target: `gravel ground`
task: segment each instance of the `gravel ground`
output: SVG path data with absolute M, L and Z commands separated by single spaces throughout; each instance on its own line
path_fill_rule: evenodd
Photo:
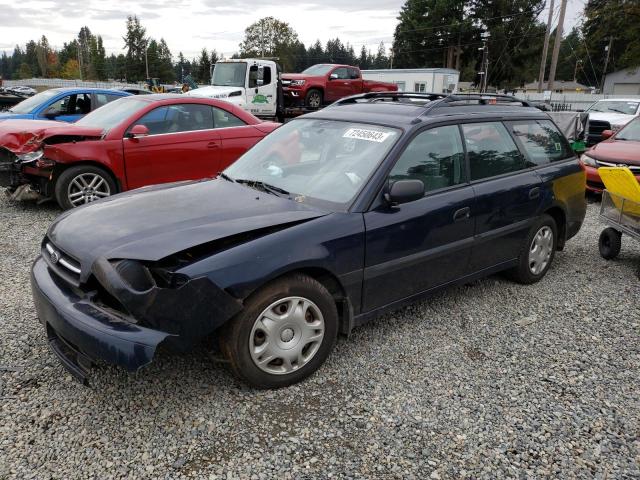
M 625 239 L 619 260 L 608 262 L 599 257 L 596 244 L 601 227 L 597 220 L 597 205 L 590 205 L 585 226 L 558 256 L 544 281 L 526 288 L 496 276 L 444 292 L 423 303 L 388 314 L 340 339 L 328 362 L 316 375 L 299 385 L 278 391 L 253 391 L 234 379 L 224 364 L 204 347 L 189 355 L 161 354 L 155 363 L 134 376 L 104 365 L 94 371 L 91 390 L 76 383 L 49 351 L 31 303 L 28 270 L 47 226 L 60 211 L 51 206 L 9 202 L 0 194 L 0 478 L 293 478 L 300 479 L 323 478 L 640 478 L 640 402 L 638 398 L 640 366 L 640 288 L 635 273 L 640 261 L 640 244 Z

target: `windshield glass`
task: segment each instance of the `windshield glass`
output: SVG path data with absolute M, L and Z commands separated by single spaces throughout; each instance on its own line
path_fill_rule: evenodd
M 135 97 L 124 97 L 109 103 L 95 110 L 76 122 L 76 125 L 99 128 L 107 130 L 116 126 L 136 112 L 147 106 L 148 102 L 140 100 Z
M 302 72 L 304 74 L 318 76 L 327 74 L 331 69 L 333 65 L 329 65 L 319 64 L 320 65 L 315 65 L 308 68 Z
M 229 62 L 230 63 L 217 63 L 214 69 L 212 81 L 212 85 L 221 86 L 225 86 L 244 87 L 245 85 L 246 72 L 247 64 L 242 62 L 233 63 Z
M 638 109 L 640 102 L 626 101 L 601 101 L 596 103 L 587 111 L 619 113 L 630 115 L 635 115 Z
M 640 118 L 637 118 L 627 124 L 623 129 L 619 131 L 615 138 L 617 140 L 621 140 L 636 141 L 640 142 Z
M 36 108 L 47 101 L 60 93 L 58 90 L 46 90 L 27 99 L 19 103 L 8 110 L 9 112 L 23 114 L 30 113 Z
M 300 119 L 291 122 L 277 129 L 245 154 L 224 172 L 228 177 L 241 183 L 260 183 L 273 190 L 296 201 L 341 210 L 351 202 L 362 188 L 400 136 L 400 130 L 380 126 L 328 120 Z

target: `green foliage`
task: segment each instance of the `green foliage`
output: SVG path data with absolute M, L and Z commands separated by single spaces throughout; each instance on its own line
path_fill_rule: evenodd
M 252 24 L 245 29 L 245 36 L 243 42 L 239 45 L 240 49 L 240 55 L 243 57 L 277 57 L 285 71 L 292 69 L 295 65 L 295 55 L 299 45 L 297 34 L 288 24 L 273 17 L 265 17 Z
M 145 51 L 147 46 L 146 29 L 141 24 L 137 16 L 127 16 L 126 27 L 126 33 L 123 38 L 126 51 L 126 69 L 128 81 L 141 81 L 146 78 L 145 57 Z

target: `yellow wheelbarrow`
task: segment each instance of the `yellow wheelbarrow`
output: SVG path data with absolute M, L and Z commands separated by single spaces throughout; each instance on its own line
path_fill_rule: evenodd
M 625 167 L 600 167 L 598 172 L 606 188 L 603 194 L 599 219 L 609 226 L 603 230 L 599 238 L 599 247 L 600 255 L 606 259 L 613 259 L 619 254 L 621 247 L 621 239 L 623 233 L 635 239 L 640 241 L 640 185 L 630 170 Z

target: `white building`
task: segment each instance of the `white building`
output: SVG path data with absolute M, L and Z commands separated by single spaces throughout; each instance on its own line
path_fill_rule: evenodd
M 607 94 L 624 95 L 640 95 L 640 65 L 639 67 L 619 71 L 607 74 L 605 78 L 603 93 Z
M 393 83 L 398 84 L 398 91 L 428 93 L 443 93 L 456 92 L 458 87 L 459 75 L 459 71 L 453 69 L 443 68 L 421 68 L 417 69 L 395 69 L 363 70 L 362 75 L 364 79 Z

